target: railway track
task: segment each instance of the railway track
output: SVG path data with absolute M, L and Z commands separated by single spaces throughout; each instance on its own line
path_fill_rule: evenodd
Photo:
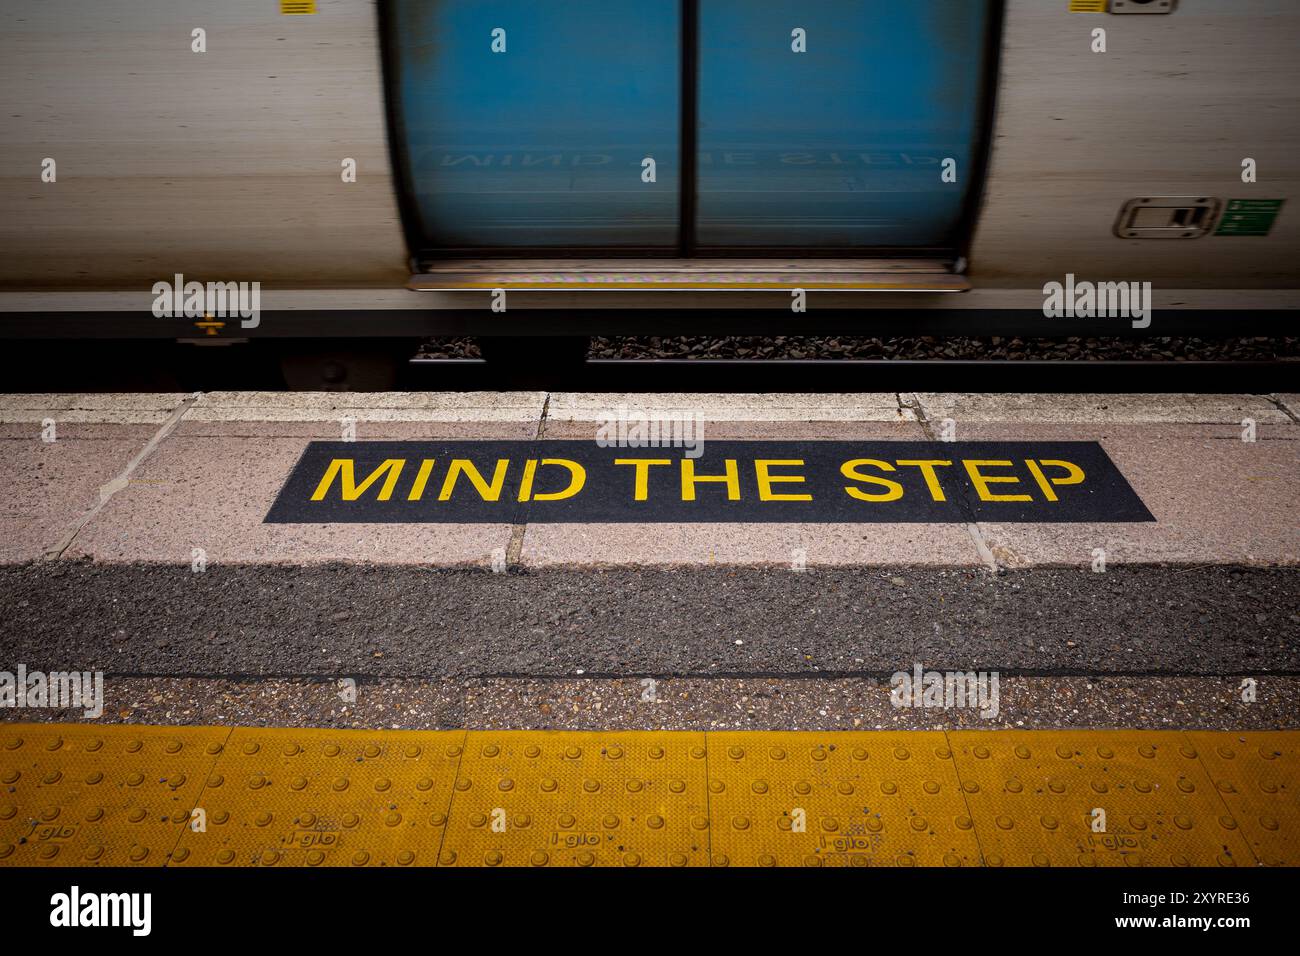
M 584 357 L 584 350 L 552 344 L 546 338 L 502 353 L 489 348 L 486 357 L 431 357 L 417 353 L 417 342 L 396 355 L 391 339 L 341 340 L 321 346 L 317 352 L 286 359 L 284 349 L 271 339 L 213 349 L 165 342 L 26 343 L 9 349 L 2 370 L 5 390 L 13 393 L 256 390 L 382 391 L 387 390 L 463 391 L 536 389 L 618 392 L 852 392 L 892 390 L 1054 392 L 1288 392 L 1300 390 L 1300 357 L 1289 354 L 1248 359 L 1188 358 L 1072 360 L 1052 358 L 987 359 L 973 358 L 729 358 L 665 356 L 624 358 Z

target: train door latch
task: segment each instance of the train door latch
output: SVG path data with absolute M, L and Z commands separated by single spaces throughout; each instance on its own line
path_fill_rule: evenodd
M 1131 199 L 1124 204 L 1115 225 L 1115 234 L 1121 238 L 1140 239 L 1194 239 L 1208 234 L 1219 217 L 1221 206 L 1220 199 L 1209 197 L 1147 197 Z

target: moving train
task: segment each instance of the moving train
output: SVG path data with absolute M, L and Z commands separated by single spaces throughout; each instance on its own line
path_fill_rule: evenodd
M 1288 0 L 483 0 L 7 0 L 0 4 L 0 338 L 34 341 L 143 340 L 227 345 L 269 340 L 311 364 L 329 339 L 400 343 L 434 334 L 475 334 L 535 350 L 540 337 L 606 333 L 872 331 L 889 323 L 972 335 L 1011 326 L 1028 331 L 1251 330 L 1253 317 L 1287 315 L 1300 297 L 1300 217 L 1290 203 L 1300 178 L 1300 4 Z M 1148 310 L 1104 296 L 1047 310 L 1044 302 L 1065 287 L 1149 290 Z

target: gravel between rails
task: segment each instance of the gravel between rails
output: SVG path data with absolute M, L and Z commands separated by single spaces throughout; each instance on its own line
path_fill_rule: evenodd
M 1126 360 L 1187 362 L 1196 361 L 1269 361 L 1279 359 L 1300 360 L 1300 337 L 1247 337 L 1212 339 L 1189 337 L 1157 337 L 1137 339 L 1110 337 L 1029 338 L 996 336 L 982 337 L 912 337 L 890 338 L 846 336 L 681 336 L 677 337 L 629 336 L 625 337 L 593 337 L 588 357 L 606 359 L 684 358 L 689 359 L 886 359 L 909 360 L 944 359 L 1113 361 Z M 481 353 L 474 337 L 430 339 L 420 347 L 419 358 L 479 358 Z

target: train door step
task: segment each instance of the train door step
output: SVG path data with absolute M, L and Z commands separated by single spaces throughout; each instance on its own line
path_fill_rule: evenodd
M 418 291 L 471 291 L 501 289 L 516 291 L 770 291 L 917 292 L 942 293 L 966 291 L 971 287 L 965 277 L 949 270 L 947 263 L 922 259 L 662 259 L 658 260 L 598 259 L 487 259 L 479 260 L 450 260 L 429 264 L 423 272 L 411 276 L 407 288 Z

